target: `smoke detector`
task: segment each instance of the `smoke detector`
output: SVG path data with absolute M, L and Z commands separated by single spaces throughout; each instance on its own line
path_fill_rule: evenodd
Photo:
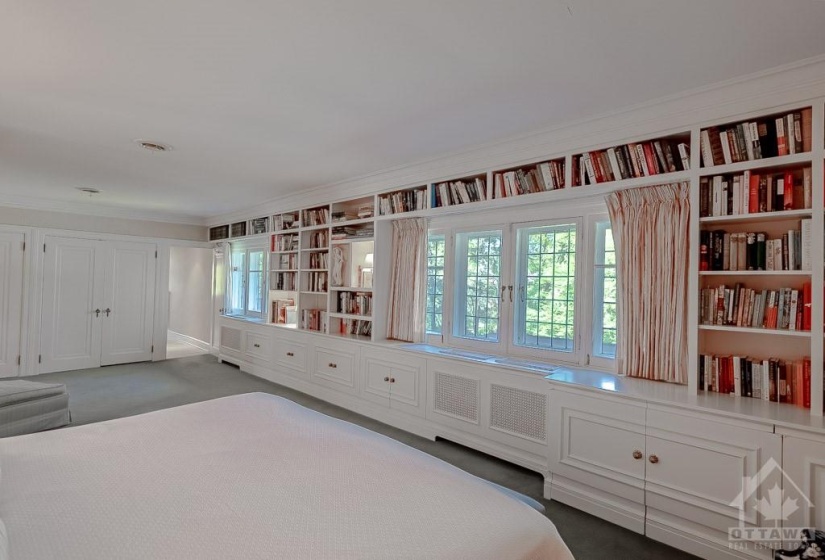
M 159 142 L 140 139 L 135 139 L 134 142 L 139 145 L 143 148 L 147 150 L 155 153 L 159 153 L 171 151 L 172 147 L 168 145 Z

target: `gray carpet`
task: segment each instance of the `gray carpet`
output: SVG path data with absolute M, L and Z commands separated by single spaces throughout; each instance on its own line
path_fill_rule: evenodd
M 636 560 L 685 559 L 694 557 L 559 503 L 543 500 L 543 478 L 536 473 L 447 441 L 432 442 L 303 394 L 244 373 L 232 366 L 218 363 L 213 356 L 198 356 L 153 363 L 135 364 L 42 375 L 30 379 L 39 381 L 65 383 L 68 388 L 73 421 L 75 425 L 117 418 L 235 394 L 259 391 L 279 395 L 325 414 L 352 422 L 393 438 L 448 462 L 466 471 L 540 500 L 547 507 L 547 515 L 553 522 L 577 559 L 627 558 Z

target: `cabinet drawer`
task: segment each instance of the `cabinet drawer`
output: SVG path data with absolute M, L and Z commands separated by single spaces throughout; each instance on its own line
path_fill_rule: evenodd
M 247 331 L 245 339 L 245 351 L 248 356 L 254 359 L 270 362 L 271 360 L 271 351 L 272 349 L 270 337 Z
M 275 344 L 275 360 L 278 365 L 293 371 L 304 373 L 307 371 L 307 349 L 305 344 L 288 340 L 277 340 Z
M 315 352 L 315 366 L 314 373 L 317 381 L 335 388 L 347 390 L 354 390 L 356 386 L 354 376 L 354 354 L 346 352 L 319 347 Z

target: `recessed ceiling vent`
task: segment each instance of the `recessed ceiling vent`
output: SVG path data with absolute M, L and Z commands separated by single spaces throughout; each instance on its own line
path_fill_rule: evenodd
M 145 149 L 152 152 L 158 153 L 171 151 L 172 147 L 166 144 L 158 142 L 140 139 L 137 139 L 133 141 Z
M 101 191 L 97 189 L 88 187 L 79 187 L 76 189 L 83 193 L 89 195 L 90 197 L 93 195 L 100 194 Z

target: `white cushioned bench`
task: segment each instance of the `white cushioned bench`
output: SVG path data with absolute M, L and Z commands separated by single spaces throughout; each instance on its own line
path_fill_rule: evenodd
M 0 437 L 6 437 L 31 433 L 52 429 L 67 425 L 70 421 L 70 415 L 68 407 L 68 394 L 64 384 L 51 384 L 20 380 L 0 380 Z

